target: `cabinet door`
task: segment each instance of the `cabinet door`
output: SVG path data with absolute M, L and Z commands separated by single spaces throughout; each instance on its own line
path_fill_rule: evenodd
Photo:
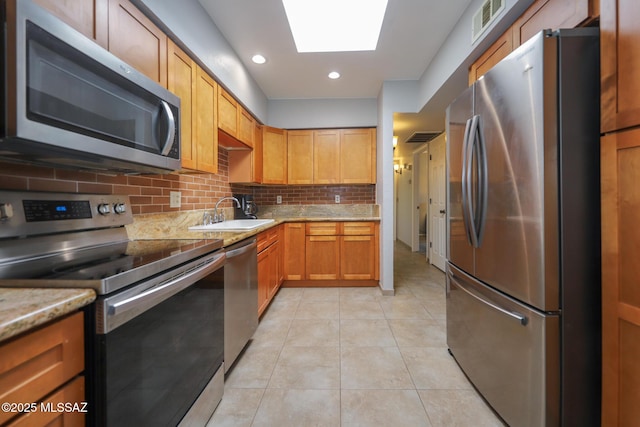
M 281 270 L 280 260 L 282 259 L 281 254 L 281 248 L 279 242 L 276 242 L 268 248 L 269 256 L 269 264 L 268 297 L 269 302 L 274 297 L 279 287 L 280 282 Z
M 238 128 L 238 139 L 242 142 L 246 144 L 250 147 L 254 147 L 255 131 L 255 120 L 245 109 L 240 106 L 237 106 L 240 110 Z
M 513 44 L 514 48 L 519 46 L 537 33 L 544 29 L 574 28 L 590 18 L 590 0 L 536 0 L 513 25 Z
M 287 184 L 287 151 L 286 130 L 265 126 L 263 128 L 263 139 L 262 143 L 263 157 L 263 177 L 262 182 L 266 184 Z
M 640 363 L 640 285 L 640 265 L 637 261 L 640 257 L 640 230 L 638 223 L 640 215 L 640 127 L 630 131 L 612 133 L 601 139 L 602 264 L 602 327 L 603 341 L 602 426 L 634 426 L 640 419 Z
M 338 236 L 324 236 L 312 235 L 306 237 L 306 280 L 335 280 L 339 278 L 340 259 L 339 255 L 340 251 Z
M 109 0 L 109 35 L 108 50 L 124 61 L 164 87 L 167 87 L 167 36 L 145 16 L 131 3 L 127 0 Z
M 270 271 L 271 269 L 268 249 L 258 253 L 257 258 L 258 289 L 258 316 L 262 315 L 268 304 L 269 300 L 268 296 L 269 292 L 269 280 L 271 275 Z
M 336 184 L 340 182 L 340 130 L 317 130 L 313 132 L 313 182 L 316 184 Z
M 201 68 L 197 66 L 196 103 L 196 135 L 197 163 L 196 168 L 201 171 L 213 173 L 218 173 L 218 135 L 217 126 L 215 120 L 217 113 L 217 85 L 213 79 Z
M 0 376 L 2 383 L 0 390 L 0 398 L 1 402 L 18 403 L 38 402 L 76 376 L 84 370 L 84 313 L 78 312 L 35 331 L 21 336 L 0 346 Z M 1 411 L 0 416 L 0 423 L 3 425 L 16 414 L 8 411 Z
M 601 0 L 601 17 L 600 21 L 601 41 L 601 132 L 608 132 L 640 125 L 640 73 L 636 70 L 640 70 L 640 25 L 640 8 L 636 0 Z
M 221 130 L 234 137 L 238 137 L 238 106 L 237 102 L 227 91 L 220 87 L 218 94 L 218 128 Z
M 108 48 L 108 0 L 35 0 L 36 3 L 50 11 L 54 15 L 87 37 L 95 41 L 104 48 Z
M 353 236 L 341 236 L 340 239 L 340 279 L 347 280 L 373 280 L 376 276 L 376 245 L 373 235 L 355 235 Z
M 313 131 L 307 130 L 292 130 L 287 132 L 288 150 L 288 184 L 313 184 Z
M 305 280 L 305 223 L 286 223 L 284 226 L 284 280 Z
M 196 96 L 197 66 L 193 60 L 173 42 L 169 39 L 168 46 L 168 70 L 167 74 L 168 82 L 168 89 L 179 97 L 181 101 L 180 115 L 181 131 L 180 135 L 181 153 L 181 159 L 182 167 L 188 169 L 196 169 L 197 165 L 197 152 L 196 141 L 194 137 L 195 119 L 194 113 L 196 109 Z
M 470 67 L 469 78 L 469 85 L 471 85 L 479 78 L 509 54 L 513 49 L 513 42 L 512 29 L 510 28 L 497 39 Z
M 229 172 L 229 183 L 262 183 L 262 166 L 263 162 L 262 155 L 262 128 L 254 124 L 253 129 L 254 136 L 253 141 L 253 150 L 232 150 L 228 151 Z
M 375 183 L 376 161 L 376 152 L 375 129 L 346 129 L 341 131 L 340 140 L 340 182 L 346 184 L 368 184 Z

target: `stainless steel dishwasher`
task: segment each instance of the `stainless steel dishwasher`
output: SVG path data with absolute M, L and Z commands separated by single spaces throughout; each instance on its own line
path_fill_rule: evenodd
M 255 238 L 250 238 L 226 248 L 226 261 L 224 273 L 224 357 L 225 373 L 230 369 L 237 357 L 252 337 L 258 325 L 258 288 L 257 265 L 257 244 Z

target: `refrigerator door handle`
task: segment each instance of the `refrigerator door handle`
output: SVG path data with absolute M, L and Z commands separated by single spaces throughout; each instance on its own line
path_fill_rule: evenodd
M 472 224 L 473 220 L 470 193 L 469 187 L 471 182 L 471 170 L 472 160 L 468 148 L 470 145 L 469 140 L 471 135 L 472 123 L 472 119 L 471 118 L 466 121 L 464 136 L 462 146 L 462 166 L 461 187 L 462 217 L 468 243 L 474 247 L 475 232 L 472 232 Z
M 467 231 L 470 243 L 474 248 L 478 248 L 478 236 L 474 203 L 474 194 L 472 190 L 474 182 L 473 171 L 473 160 L 477 136 L 477 128 L 479 120 L 479 116 L 475 114 L 467 123 L 467 128 L 465 133 L 466 143 L 463 148 L 463 177 L 462 182 L 465 189 L 463 200 L 463 217 L 465 212 L 467 216 Z
M 478 169 L 477 183 L 478 187 L 478 213 L 476 232 L 476 247 L 480 247 L 484 234 L 487 210 L 488 186 L 488 172 L 486 146 L 480 116 L 475 116 L 475 124 L 472 130 L 475 136 L 474 141 L 474 148 L 477 141 L 477 149 L 476 153 L 477 157 Z
M 521 325 L 526 326 L 528 323 L 528 318 L 525 316 L 516 312 L 510 311 L 504 308 L 477 295 L 465 287 L 461 281 L 457 278 L 453 272 L 448 271 L 449 278 L 453 282 L 463 291 L 470 296 L 482 303 L 501 313 L 506 315 L 518 321 Z

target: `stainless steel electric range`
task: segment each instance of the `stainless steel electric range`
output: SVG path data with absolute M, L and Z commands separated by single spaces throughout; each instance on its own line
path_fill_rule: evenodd
M 225 256 L 221 240 L 128 240 L 125 225 L 133 221 L 128 196 L 0 191 L 0 287 L 36 287 L 93 288 L 99 297 L 86 311 L 87 397 L 89 402 L 88 425 L 107 426 L 149 426 L 204 425 L 220 400 L 223 392 L 224 312 L 224 272 Z

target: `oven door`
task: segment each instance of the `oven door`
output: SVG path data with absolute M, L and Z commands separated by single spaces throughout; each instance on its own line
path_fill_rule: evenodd
M 224 324 L 224 270 L 225 256 L 223 252 L 216 252 L 182 266 L 121 292 L 99 298 L 96 303 L 96 330 L 90 355 L 93 369 L 89 372 L 90 408 L 90 425 L 109 426 L 176 426 L 184 419 L 191 419 L 194 412 L 204 413 L 203 419 L 196 422 L 204 425 L 222 396 L 223 378 Z M 195 403 L 201 404 L 201 394 L 209 407 L 205 409 L 191 410 Z

